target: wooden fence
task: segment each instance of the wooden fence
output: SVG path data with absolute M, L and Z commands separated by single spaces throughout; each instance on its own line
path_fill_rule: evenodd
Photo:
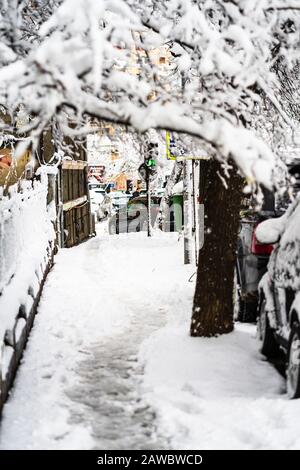
M 87 179 L 88 175 L 87 170 L 87 162 L 83 161 L 73 161 L 63 161 L 61 172 L 62 172 L 62 195 L 64 218 L 64 230 L 65 234 L 64 239 L 64 246 L 71 247 L 85 240 L 91 235 L 95 233 L 95 224 L 94 219 L 90 211 L 90 203 L 88 193 L 88 184 Z

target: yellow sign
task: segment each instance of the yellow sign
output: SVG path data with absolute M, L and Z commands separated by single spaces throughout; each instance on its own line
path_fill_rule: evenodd
M 177 156 L 172 153 L 172 150 L 176 148 L 175 145 L 175 141 L 173 137 L 172 136 L 171 132 L 167 131 L 166 132 L 166 151 L 167 159 L 170 160 L 176 160 L 180 161 L 189 160 L 209 160 L 211 157 L 207 155 L 195 156 L 187 155 L 183 155 Z
M 168 160 L 176 160 L 176 156 L 172 154 L 171 148 L 174 147 L 174 144 L 172 146 L 172 142 L 174 143 L 174 141 L 171 136 L 171 133 L 168 131 L 166 131 L 166 155 Z

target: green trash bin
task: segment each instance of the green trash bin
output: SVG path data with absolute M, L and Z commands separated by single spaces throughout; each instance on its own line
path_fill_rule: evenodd
M 181 232 L 182 230 L 184 221 L 183 220 L 183 197 L 182 193 L 177 195 L 173 195 L 172 198 L 173 211 L 174 215 L 174 219 L 175 231 Z

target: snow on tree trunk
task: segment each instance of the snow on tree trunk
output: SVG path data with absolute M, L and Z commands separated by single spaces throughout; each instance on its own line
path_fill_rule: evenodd
M 208 164 L 204 192 L 205 220 L 205 235 L 204 246 L 199 252 L 198 267 L 191 326 L 190 332 L 192 336 L 203 336 L 208 337 L 233 331 L 233 283 L 236 254 L 236 246 L 239 223 L 239 213 L 241 204 L 243 180 L 237 173 L 236 168 L 231 172 L 231 176 L 228 180 L 228 189 L 216 173 L 221 171 L 220 163 L 216 160 L 211 160 Z

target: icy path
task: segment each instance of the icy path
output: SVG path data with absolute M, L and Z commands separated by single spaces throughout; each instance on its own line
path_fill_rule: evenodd
M 144 397 L 140 386 L 142 370 L 141 364 L 137 360 L 140 344 L 154 331 L 164 325 L 168 311 L 190 308 L 192 285 L 186 282 L 192 269 L 182 266 L 182 245 L 173 234 L 164 234 L 149 241 L 144 233 L 109 237 L 103 234 L 78 247 L 68 250 L 62 250 L 56 258 L 56 263 L 47 280 L 32 334 L 11 396 L 5 408 L 0 434 L 0 448 L 5 449 L 25 448 L 29 449 L 54 448 L 101 449 L 163 448 L 168 446 L 167 435 L 159 435 L 156 425 L 155 413 Z

